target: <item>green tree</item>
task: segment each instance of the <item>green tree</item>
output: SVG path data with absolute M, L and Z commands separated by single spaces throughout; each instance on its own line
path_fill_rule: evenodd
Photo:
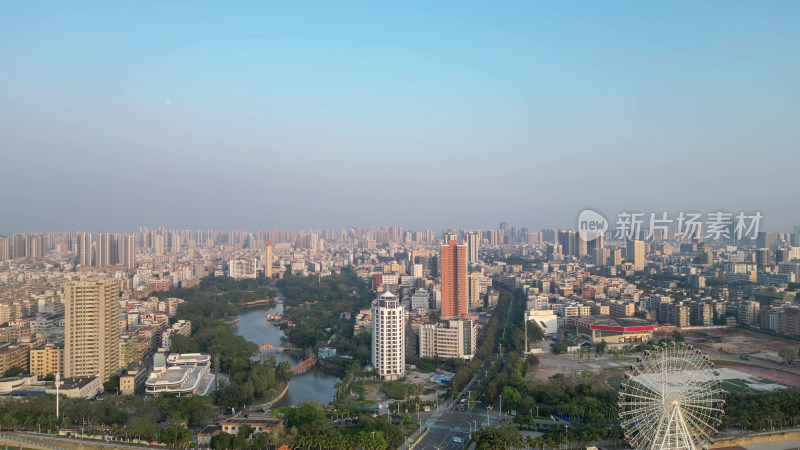
M 151 441 L 155 439 L 157 430 L 158 428 L 155 417 L 151 416 L 137 416 L 132 419 L 126 428 L 127 433 L 129 437 L 133 437 L 138 439 Z
M 181 426 L 171 426 L 161 431 L 161 442 L 175 448 L 187 446 L 191 440 L 192 432 L 188 429 Z
M 536 321 L 528 321 L 527 327 L 528 333 L 528 339 L 534 341 L 542 341 L 545 337 L 544 331 L 541 328 Z
M 186 420 L 189 427 L 201 427 L 210 423 L 216 416 L 214 409 L 211 403 L 211 399 L 203 396 L 187 396 L 176 399 L 176 404 L 171 408 L 179 413 L 182 420 Z
M 798 349 L 788 348 L 790 349 L 783 349 L 778 352 L 779 357 L 781 357 L 783 361 L 790 365 L 797 359 L 798 355 Z
M 12 366 L 6 370 L 4 376 L 7 377 L 14 377 L 26 373 L 26 371 L 20 367 L 15 365 Z
M 191 336 L 187 336 L 181 335 L 176 334 L 171 337 L 170 348 L 170 352 L 175 353 L 195 353 L 199 351 L 199 347 L 197 343 Z
M 255 432 L 255 428 L 248 424 L 245 424 L 240 427 L 237 435 L 249 439 L 251 435 Z
M 553 353 L 558 354 L 566 353 L 568 350 L 568 345 L 565 341 L 561 340 L 560 341 L 554 342 L 550 344 Z
M 605 352 L 607 348 L 608 344 L 605 340 L 603 340 L 595 344 L 595 352 L 596 352 L 598 356 L 602 356 Z
M 109 391 L 111 391 L 118 390 L 120 386 L 120 377 L 117 375 L 112 375 L 107 381 L 103 383 L 104 390 Z
M 215 435 L 211 438 L 210 443 L 211 448 L 218 450 L 222 450 L 232 448 L 233 439 L 232 435 L 225 432 L 222 432 Z

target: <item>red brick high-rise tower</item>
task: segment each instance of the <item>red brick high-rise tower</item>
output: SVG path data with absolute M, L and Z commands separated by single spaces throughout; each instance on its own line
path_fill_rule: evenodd
M 441 318 L 456 318 L 467 314 L 468 310 L 468 303 L 467 264 L 468 258 L 467 249 L 467 245 L 458 245 L 457 240 L 451 240 L 441 247 L 440 266 L 441 264 Z

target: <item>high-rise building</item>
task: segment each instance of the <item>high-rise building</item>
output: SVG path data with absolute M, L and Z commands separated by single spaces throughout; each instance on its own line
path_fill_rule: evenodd
M 118 302 L 119 290 L 119 281 L 107 277 L 93 280 L 68 282 L 64 289 L 65 321 L 64 376 L 68 378 L 99 376 L 102 382 L 106 381 L 119 369 L 120 311 Z
M 20 259 L 25 258 L 26 254 L 26 238 L 24 234 L 15 234 L 12 236 L 13 244 L 13 250 L 12 254 L 14 259 Z
M 267 278 L 273 278 L 273 246 L 271 241 L 266 241 L 265 248 L 265 260 L 264 258 L 265 276 Z
M 112 248 L 114 243 L 113 236 L 108 233 L 101 233 L 96 236 L 95 248 L 94 267 L 101 268 L 107 267 L 114 264 L 112 260 Z
M 579 257 L 579 242 L 578 235 L 577 231 L 573 230 L 566 229 L 558 230 L 558 242 L 562 248 L 563 255 L 568 256 L 572 256 Z
M 769 248 L 758 248 L 755 253 L 756 259 L 756 265 L 758 269 L 763 269 L 768 266 L 772 266 L 771 252 Z
M 468 232 L 467 237 L 468 255 L 469 263 L 477 263 L 478 261 L 479 247 L 480 237 L 477 232 Z
M 10 238 L 7 236 L 0 236 L 0 262 L 9 260 L 11 257 Z
M 135 258 L 136 236 L 131 234 L 120 235 L 117 242 L 117 247 L 118 263 L 122 265 L 127 270 L 135 268 Z
M 777 232 L 759 232 L 756 239 L 756 246 L 759 248 L 766 248 L 773 252 L 777 248 Z
M 645 264 L 645 250 L 644 241 L 638 240 L 627 240 L 627 250 L 626 257 L 628 261 L 632 264 L 635 270 L 644 270 Z
M 543 229 L 541 232 L 542 241 L 554 243 L 558 243 L 558 230 L 554 229 L 550 228 L 552 229 Z
M 604 248 L 595 248 L 593 252 L 593 256 L 594 260 L 593 261 L 596 266 L 605 266 L 608 262 L 610 255 L 610 249 Z
M 182 240 L 182 236 L 178 232 L 174 232 L 171 237 L 170 248 L 170 253 L 176 254 L 180 252 L 183 244 Z
M 405 371 L 405 314 L 404 309 L 395 295 L 387 291 L 372 303 L 372 365 L 382 379 L 389 380 L 394 380 L 404 377 Z
M 25 236 L 25 258 L 31 260 L 43 258 L 46 254 L 47 250 L 46 237 L 40 234 L 30 234 Z
M 85 232 L 78 232 L 76 238 L 76 244 L 77 264 L 81 266 L 92 266 L 92 238 L 91 233 Z
M 164 235 L 159 234 L 154 237 L 153 242 L 154 253 L 157 255 L 164 255 L 166 247 L 166 241 Z
M 442 304 L 441 309 L 441 318 L 456 318 L 461 316 L 467 314 L 468 308 L 467 257 L 467 245 L 458 245 L 456 240 L 450 240 L 449 243 L 441 247 L 441 300 Z
M 469 296 L 468 294 L 469 302 L 469 308 L 476 309 L 483 306 L 483 303 L 480 296 L 481 286 L 483 275 L 479 272 L 473 272 L 469 274 Z

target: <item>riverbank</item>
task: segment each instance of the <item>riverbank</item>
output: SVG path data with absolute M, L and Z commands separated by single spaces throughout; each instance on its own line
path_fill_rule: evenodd
M 268 298 L 266 299 L 260 299 L 247 302 L 243 303 L 238 303 L 237 306 L 245 308 L 260 306 L 267 306 L 272 305 L 276 300 Z
M 320 367 L 315 367 L 308 372 L 300 375 L 293 376 L 288 386 L 287 392 L 278 400 L 274 400 L 274 406 L 292 406 L 305 401 L 314 400 L 322 404 L 326 404 L 334 400 L 335 390 L 335 384 L 340 380 L 339 372 Z M 267 314 L 279 314 L 283 312 L 283 304 L 277 304 L 269 308 L 262 308 L 242 310 L 239 315 L 240 322 L 234 327 L 233 331 L 247 340 L 259 344 L 271 344 L 275 347 L 280 347 L 284 342 L 284 333 L 278 326 L 265 320 Z M 293 367 L 308 357 L 304 349 L 284 348 L 280 351 L 259 355 L 260 359 L 274 357 L 277 363 L 288 361 Z

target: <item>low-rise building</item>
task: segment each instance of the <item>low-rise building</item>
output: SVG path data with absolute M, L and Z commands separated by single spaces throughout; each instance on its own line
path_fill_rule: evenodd
M 472 359 L 477 345 L 477 323 L 472 320 L 449 320 L 434 324 L 420 324 L 419 357 L 431 357 Z
M 157 395 L 165 393 L 171 393 L 179 396 L 192 395 L 206 395 L 212 390 L 214 378 L 210 371 L 210 355 L 195 353 L 189 354 L 171 354 L 166 359 L 166 366 L 156 365 L 145 383 L 145 394 L 150 395 Z
M 82 378 L 63 378 L 60 386 L 57 392 L 70 398 L 85 398 L 90 399 L 101 393 L 103 389 L 102 383 L 100 377 L 86 377 Z M 51 382 L 47 384 L 46 393 L 55 395 L 56 391 L 55 385 Z
M 187 336 L 187 337 L 191 335 L 191 321 L 185 320 L 179 320 L 169 328 L 165 331 L 162 332 L 161 343 L 161 347 L 169 351 L 171 347 L 171 340 L 173 336 L 178 335 Z
M 550 310 L 527 310 L 527 320 L 530 322 L 535 322 L 546 335 L 554 335 L 558 333 L 558 317 Z
M 623 343 L 647 341 L 651 338 L 656 327 L 656 325 L 647 320 L 635 318 L 618 318 L 607 316 L 587 316 L 583 317 L 569 319 L 570 323 L 576 327 L 578 335 L 583 336 L 594 342 L 598 342 L 605 341 L 610 344 L 619 344 Z
M 237 435 L 240 429 L 244 425 L 249 425 L 254 429 L 254 433 L 270 432 L 269 433 L 280 431 L 283 426 L 283 419 L 273 418 L 231 418 L 221 422 L 222 431 L 232 435 Z
M 29 361 L 30 372 L 44 378 L 49 374 L 64 373 L 63 354 L 63 348 L 58 348 L 51 344 L 49 344 L 42 348 L 31 349 Z
M 21 368 L 27 373 L 29 369 L 29 347 L 24 345 L 6 344 L 0 347 L 0 374 L 4 374 L 9 368 L 16 366 Z
M 123 395 L 130 395 L 141 392 L 148 377 L 148 373 L 144 366 L 138 366 L 127 371 L 124 375 L 120 376 L 120 385 L 119 392 Z

